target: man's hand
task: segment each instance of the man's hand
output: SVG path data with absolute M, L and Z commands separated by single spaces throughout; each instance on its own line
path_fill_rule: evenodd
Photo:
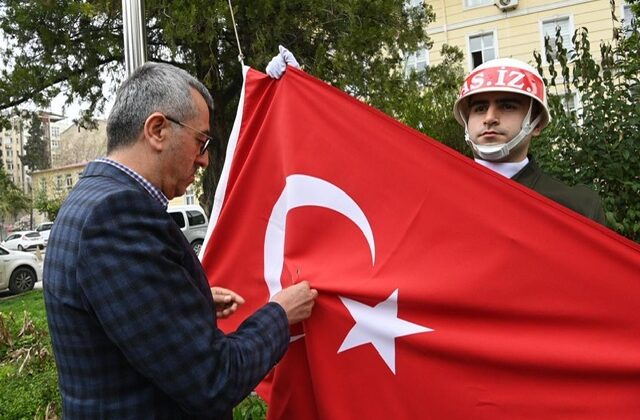
M 311 289 L 307 280 L 286 288 L 273 296 L 272 301 L 281 305 L 285 311 L 290 325 L 297 323 L 308 318 L 311 314 L 314 303 L 318 293 L 316 289 Z
M 220 287 L 212 287 L 211 290 L 216 308 L 216 314 L 217 318 L 222 319 L 227 318 L 237 310 L 238 306 L 244 303 L 245 301 L 240 295 L 228 289 Z
M 279 49 L 279 54 L 272 58 L 272 59 L 268 64 L 266 68 L 266 72 L 271 78 L 278 79 L 285 73 L 287 65 L 300 69 L 300 66 L 293 54 L 280 44 Z

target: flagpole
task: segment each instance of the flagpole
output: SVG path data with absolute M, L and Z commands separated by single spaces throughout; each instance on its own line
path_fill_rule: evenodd
M 125 67 L 128 75 L 132 74 L 134 70 L 142 65 L 147 61 L 146 46 L 146 29 L 144 13 L 144 0 L 122 0 L 123 28 L 124 47 L 125 57 Z

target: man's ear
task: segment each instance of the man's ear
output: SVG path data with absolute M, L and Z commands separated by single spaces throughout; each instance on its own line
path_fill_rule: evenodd
M 538 123 L 534 129 L 532 131 L 532 137 L 536 137 L 539 136 L 543 129 L 541 126 L 543 124 L 539 123 Z
M 145 121 L 143 131 L 146 142 L 151 148 L 151 149 L 159 152 L 166 148 L 168 143 L 170 126 L 169 128 L 169 122 L 161 112 L 153 112 Z

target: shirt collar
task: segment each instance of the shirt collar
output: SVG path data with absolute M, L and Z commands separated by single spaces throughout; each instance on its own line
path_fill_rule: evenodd
M 525 159 L 519 162 L 493 162 L 480 159 L 476 158 L 474 160 L 479 164 L 487 168 L 504 176 L 504 177 L 511 178 L 527 165 L 529 161 L 528 157 L 525 157 Z
M 108 164 L 120 170 L 125 173 L 132 178 L 137 182 L 155 199 L 166 209 L 169 201 L 167 197 L 157 188 L 150 182 L 145 178 L 132 169 L 120 163 L 105 157 L 103 158 L 96 159 L 96 162 L 100 162 Z

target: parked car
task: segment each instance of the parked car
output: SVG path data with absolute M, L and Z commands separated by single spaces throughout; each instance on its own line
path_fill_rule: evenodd
M 20 251 L 12 251 L 4 247 L 0 246 L 0 290 L 9 289 L 11 293 L 15 294 L 27 291 L 32 290 L 36 282 L 42 279 L 42 270 L 41 265 L 35 255 Z
M 208 219 L 203 209 L 197 205 L 170 206 L 167 210 L 181 230 L 193 248 L 195 253 L 199 254 L 201 248 L 207 231 Z
M 35 230 L 40 233 L 44 241 L 45 247 L 48 243 L 48 241 L 51 229 L 53 225 L 53 222 L 44 222 L 38 225 L 37 225 Z
M 2 245 L 9 249 L 22 251 L 29 250 L 35 250 L 36 248 L 43 249 L 45 245 L 43 238 L 37 231 L 18 231 L 10 234 L 1 244 Z

